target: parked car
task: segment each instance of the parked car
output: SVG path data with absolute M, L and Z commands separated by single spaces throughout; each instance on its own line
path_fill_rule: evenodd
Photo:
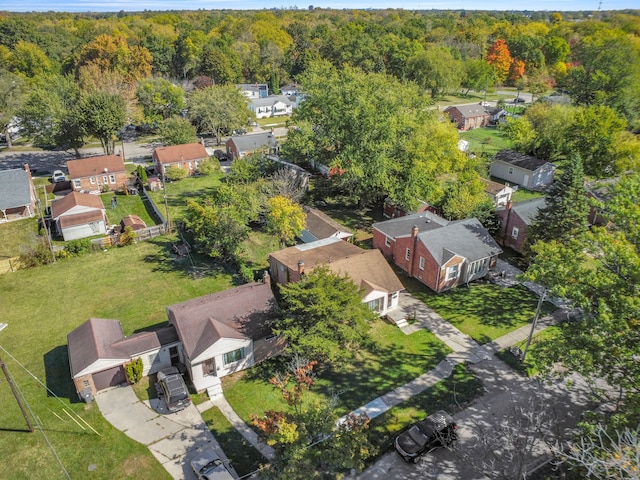
M 241 128 L 233 130 L 233 135 L 243 135 L 247 133 L 247 130 L 243 128 Z
M 191 461 L 191 465 L 196 475 L 199 480 L 233 480 L 233 477 L 215 451 L 211 448 L 207 448 L 201 452 Z
M 214 149 L 214 157 L 218 159 L 219 161 L 223 161 L 227 160 L 226 154 L 221 150 L 220 149 L 216 149 L 215 151 Z
M 66 181 L 66 175 L 60 170 L 55 170 L 52 175 L 51 179 L 53 183 L 63 182 Z
M 173 413 L 182 410 L 188 406 L 191 402 L 188 391 L 181 374 L 176 367 L 168 367 L 158 372 L 157 377 L 161 388 L 160 392 L 164 397 L 169 412 Z
M 412 425 L 406 430 L 397 436 L 394 443 L 397 451 L 406 462 L 411 462 L 415 463 L 419 460 L 420 456 L 433 450 L 439 447 L 447 447 L 457 439 L 457 426 L 452 417 L 444 411 L 440 410 L 430 415 L 426 419 Z
M 525 103 L 525 99 L 523 98 L 518 97 L 514 99 L 513 98 L 512 103 Z

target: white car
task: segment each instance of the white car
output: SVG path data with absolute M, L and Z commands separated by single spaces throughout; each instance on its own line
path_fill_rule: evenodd
M 66 181 L 66 175 L 60 170 L 55 170 L 52 175 L 51 179 L 53 183 L 63 182 Z
M 199 480 L 234 480 L 234 478 L 224 464 L 215 451 L 211 448 L 207 448 L 197 454 L 191 461 L 191 465 Z

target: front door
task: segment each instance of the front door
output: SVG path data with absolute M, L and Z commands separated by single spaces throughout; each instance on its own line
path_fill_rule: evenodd
M 169 348 L 170 361 L 172 366 L 174 366 L 180 363 L 180 358 L 178 349 L 177 345 Z

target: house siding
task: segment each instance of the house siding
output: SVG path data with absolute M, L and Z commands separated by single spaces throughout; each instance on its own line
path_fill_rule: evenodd
M 483 127 L 488 125 L 490 120 L 490 114 L 481 115 L 470 117 L 465 117 L 457 108 L 453 107 L 452 108 L 446 109 L 444 113 L 448 114 L 452 121 L 453 121 L 457 124 L 457 128 L 463 130 L 468 130 Z
M 522 254 L 523 245 L 526 239 L 528 226 L 521 217 L 514 213 L 510 208 L 497 211 L 498 216 L 501 218 L 500 243 L 504 246 L 509 247 Z M 518 234 L 516 239 L 512 238 L 513 227 L 518 228 Z
M 102 192 L 105 184 L 104 179 L 105 175 L 107 178 L 107 186 L 109 191 L 124 190 L 126 187 L 128 179 L 126 172 L 110 172 L 104 175 L 97 175 L 88 177 L 72 178 L 71 180 L 72 187 L 75 191 L 86 192 Z M 115 176 L 115 182 L 111 182 L 110 176 Z
M 491 176 L 502 179 L 511 183 L 516 184 L 529 189 L 534 189 L 543 187 L 552 183 L 554 175 L 554 168 L 552 164 L 548 163 L 533 171 L 504 162 L 496 160 L 491 165 L 490 172 Z M 508 172 L 512 169 L 512 173 Z

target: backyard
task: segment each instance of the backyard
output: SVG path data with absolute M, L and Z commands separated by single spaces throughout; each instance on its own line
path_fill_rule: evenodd
M 512 149 L 512 142 L 500 129 L 493 127 L 486 127 L 482 128 L 478 128 L 463 132 L 460 132 L 460 138 L 469 142 L 469 152 L 473 153 L 480 156 L 493 158 L 498 151 L 505 149 Z
M 168 474 L 146 449 L 106 423 L 95 403 L 85 404 L 78 401 L 70 378 L 66 344 L 69 332 L 91 317 L 117 319 L 121 321 L 125 335 L 166 324 L 166 306 L 230 287 L 233 283 L 231 275 L 203 261 L 197 264 L 199 274 L 194 277 L 191 264 L 176 259 L 169 253 L 174 238 L 158 237 L 152 241 L 60 261 L 52 265 L 0 275 L 0 290 L 3 301 L 12 305 L 4 311 L 2 322 L 9 324 L 0 334 L 1 354 L 29 406 L 32 420 L 36 417 L 53 448 L 68 472 L 74 477 L 90 470 L 92 479 L 112 479 L 139 478 L 137 473 L 143 470 L 148 478 L 169 479 Z M 35 470 L 40 478 L 65 478 L 41 432 L 25 433 L 26 424 L 6 382 L 0 385 L 0 430 L 0 449 L 3 453 L 2 477 L 16 479 L 31 479 Z M 62 410 L 63 406 L 79 415 L 97 431 L 98 435 L 72 421 Z M 38 384 L 31 374 L 38 378 L 61 399 L 61 403 Z

